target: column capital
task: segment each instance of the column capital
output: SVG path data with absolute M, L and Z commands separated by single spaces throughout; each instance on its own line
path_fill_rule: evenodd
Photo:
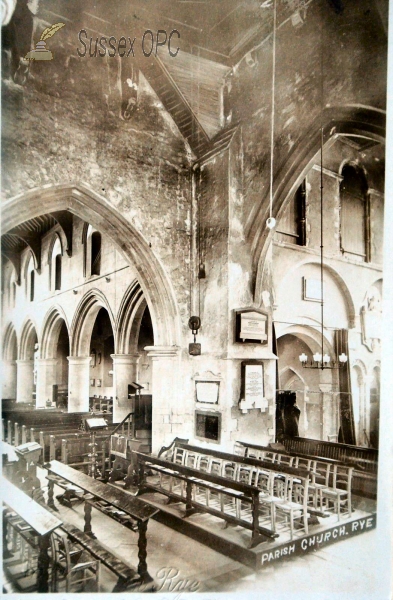
M 147 346 L 143 349 L 148 352 L 148 356 L 154 359 L 167 358 L 171 358 L 179 355 L 180 347 L 176 346 Z
M 25 365 L 32 364 L 34 362 L 33 359 L 17 359 L 16 362 L 17 365 L 22 365 L 27 364 Z
M 37 359 L 38 366 L 39 365 L 55 366 L 57 364 L 58 360 L 57 358 L 39 358 L 41 359 Z
M 91 360 L 91 356 L 70 356 L 66 358 L 68 360 L 70 364 L 78 365 L 89 365 Z
M 128 364 L 132 365 L 135 364 L 140 357 L 141 355 L 138 353 L 131 353 L 129 354 L 112 354 L 110 355 L 113 360 L 114 364 L 118 364 L 116 365 L 122 364 L 126 365 Z

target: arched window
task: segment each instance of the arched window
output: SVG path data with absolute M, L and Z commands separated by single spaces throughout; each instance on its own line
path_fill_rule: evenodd
M 283 214 L 279 221 L 276 232 L 277 240 L 302 246 L 306 246 L 306 182 L 304 180 L 297 190 L 285 209 Z
M 93 275 L 100 275 L 101 273 L 102 235 L 90 225 L 85 223 L 82 236 L 82 243 L 84 246 L 84 276 L 89 277 Z
M 62 248 L 61 241 L 58 235 L 56 234 L 54 243 L 53 244 L 49 259 L 50 265 L 50 289 L 55 290 L 60 290 L 62 285 L 62 255 L 63 253 Z
M 101 234 L 96 231 L 91 234 L 91 275 L 100 275 L 101 259 Z
M 34 301 L 35 293 L 35 274 L 33 257 L 31 254 L 27 267 L 26 275 L 27 295 L 28 297 L 31 302 Z
M 341 251 L 345 254 L 368 262 L 370 258 L 369 206 L 367 189 L 368 190 L 367 182 L 363 171 L 359 167 L 348 164 L 342 168 L 342 180 L 340 186 L 340 235 Z

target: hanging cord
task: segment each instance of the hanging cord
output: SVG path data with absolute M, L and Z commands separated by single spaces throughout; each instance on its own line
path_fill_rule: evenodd
M 275 91 L 276 69 L 276 35 L 277 13 L 276 0 L 274 0 L 273 9 L 273 36 L 272 59 L 272 89 L 271 112 L 271 128 L 270 151 L 270 173 L 269 206 L 269 217 L 266 223 L 268 228 L 271 229 L 275 226 L 276 222 L 272 216 L 273 202 L 273 185 L 274 163 L 274 135 L 275 131 L 274 127 L 275 121 Z
M 321 233 L 320 236 L 321 276 L 321 339 L 322 364 L 323 366 L 324 346 L 324 290 L 323 269 L 324 265 L 323 242 L 324 240 L 323 233 L 323 145 L 324 139 L 323 126 L 323 122 L 322 118 L 324 106 L 324 72 L 323 49 L 323 14 L 321 20 L 321 33 L 320 56 L 320 70 L 321 74 L 320 83 L 321 88 L 320 92 L 321 96 L 321 138 L 320 142 L 321 146 L 320 153 L 320 220 Z

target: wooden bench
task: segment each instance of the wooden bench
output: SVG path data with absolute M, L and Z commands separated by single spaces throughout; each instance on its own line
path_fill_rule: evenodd
M 24 536 L 27 540 L 27 535 L 32 538 L 38 537 L 38 554 L 37 569 L 36 590 L 40 593 L 44 593 L 48 592 L 48 572 L 50 560 L 48 552 L 51 533 L 62 525 L 62 521 L 36 502 L 7 480 L 3 479 L 2 486 L 2 500 L 20 519 L 16 522 L 20 521 L 26 525 L 18 528 L 24 532 Z
M 202 511 L 219 517 L 232 524 L 241 526 L 252 531 L 250 548 L 268 540 L 275 539 L 279 535 L 272 529 L 272 519 L 268 517 L 268 526 L 261 526 L 259 521 L 262 511 L 260 501 L 260 490 L 254 486 L 195 468 L 160 458 L 155 457 L 136 451 L 137 460 L 138 484 L 140 494 L 150 490 L 161 493 L 172 499 L 185 503 L 184 517 L 188 517 L 195 512 Z M 147 480 L 145 476 L 146 470 L 155 472 L 158 476 L 158 482 Z
M 118 580 L 112 592 L 133 591 L 139 591 L 138 589 L 143 583 L 143 579 L 137 571 L 126 564 L 103 547 L 96 539 L 92 539 L 88 534 L 83 532 L 75 526 L 67 523 L 63 523 L 62 528 L 71 540 L 79 544 L 91 555 L 98 560 L 117 576 Z M 149 588 L 144 586 L 143 591 L 152 591 L 152 586 Z
M 111 485 L 107 485 L 92 478 L 85 474 L 57 461 L 52 461 L 44 466 L 48 471 L 48 506 L 57 511 L 54 501 L 54 486 L 58 484 L 57 478 L 73 485 L 83 491 L 85 525 L 83 530 L 89 537 L 94 538 L 91 521 L 93 507 L 104 512 L 99 503 L 104 503 L 111 506 L 114 510 L 123 512 L 132 519 L 128 528 L 138 532 L 138 555 L 139 559 L 138 572 L 144 582 L 150 582 L 151 578 L 148 573 L 146 560 L 147 556 L 146 548 L 147 544 L 146 532 L 149 518 L 157 513 L 158 509 L 131 495 Z M 114 514 L 106 511 L 107 515 L 114 519 Z M 130 526 L 136 524 L 136 528 Z

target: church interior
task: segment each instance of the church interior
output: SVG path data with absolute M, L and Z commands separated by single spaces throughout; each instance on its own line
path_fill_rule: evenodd
M 359 574 L 376 526 L 384 295 L 385 163 L 388 28 L 388 0 L 145 0 L 106 2 L 102 0 L 3 0 L 2 63 L 1 343 L 2 351 L 3 593 L 140 592 L 255 592 L 259 589 L 291 591 L 290 580 L 301 578 L 299 590 L 331 571 L 337 589 L 374 589 L 375 578 Z

